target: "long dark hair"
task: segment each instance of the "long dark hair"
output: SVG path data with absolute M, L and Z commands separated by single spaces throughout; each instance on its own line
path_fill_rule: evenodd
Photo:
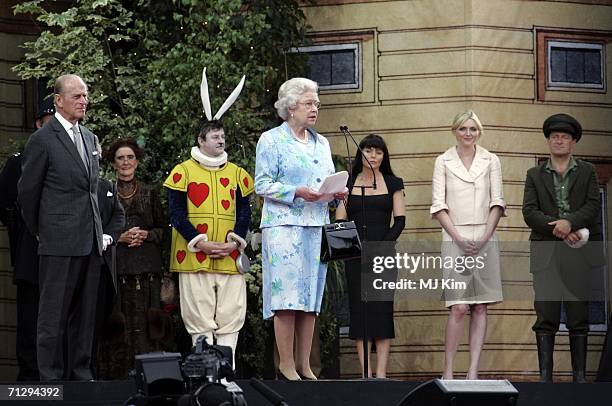
M 382 174 L 387 175 L 395 176 L 391 168 L 389 154 L 387 146 L 382 137 L 376 134 L 370 134 L 362 139 L 359 146 L 362 150 L 366 148 L 376 148 L 383 151 L 383 159 L 379 169 Z M 352 166 L 351 178 L 356 179 L 357 175 L 364 170 L 361 153 L 357 150 Z M 369 166 L 364 169 L 369 170 Z

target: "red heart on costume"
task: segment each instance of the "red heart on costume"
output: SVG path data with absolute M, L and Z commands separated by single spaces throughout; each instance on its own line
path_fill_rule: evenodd
M 230 193 L 232 200 L 235 200 L 235 191 L 234 189 L 230 189 Z
M 241 253 L 237 250 L 235 250 L 233 251 L 228 255 L 235 261 L 237 259 L 240 254 Z
M 179 264 L 181 264 L 184 260 L 186 257 L 186 251 L 182 250 L 178 250 L 176 254 L 176 258 Z
M 221 201 L 222 208 L 223 207 L 227 211 L 230 206 L 230 201 L 225 199 Z
M 197 252 L 196 255 L 196 257 L 199 263 L 201 263 L 206 260 L 207 256 L 204 252 Z
M 209 194 L 209 186 L 205 183 L 200 183 L 192 182 L 188 184 L 187 193 L 188 197 L 195 206 L 198 207 L 206 200 Z
M 225 187 L 227 187 L 229 184 L 230 180 L 227 178 L 220 178 L 220 183 Z
M 200 234 L 206 234 L 208 229 L 208 224 L 204 223 L 205 224 L 198 224 L 196 227 L 196 228 Z
M 182 174 L 178 173 L 175 173 L 172 178 L 174 183 L 176 183 L 180 181 L 182 177 Z
M 249 186 L 249 182 L 247 177 L 244 177 L 243 181 L 244 185 L 248 188 Z

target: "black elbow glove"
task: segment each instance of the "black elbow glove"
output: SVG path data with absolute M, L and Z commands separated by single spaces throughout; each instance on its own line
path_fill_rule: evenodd
M 384 241 L 395 241 L 399 237 L 405 226 L 405 216 L 395 216 L 393 225 L 385 235 L 384 237 Z

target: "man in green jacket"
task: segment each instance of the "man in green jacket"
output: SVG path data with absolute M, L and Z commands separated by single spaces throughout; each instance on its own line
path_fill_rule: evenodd
M 569 332 L 572 368 L 574 382 L 585 382 L 585 375 L 588 322 L 589 270 L 603 263 L 602 236 L 598 222 L 601 206 L 597 177 L 593 164 L 572 157 L 572 151 L 582 134 L 582 127 L 577 120 L 566 114 L 556 114 L 544 120 L 543 129 L 550 152 L 549 160 L 540 165 L 532 168 L 527 172 L 522 210 L 524 219 L 532 231 L 530 236 L 531 244 L 530 270 L 533 275 L 533 284 L 535 295 L 534 307 L 537 319 L 532 328 L 536 334 L 541 382 L 552 382 L 554 340 L 560 324 L 561 303 L 564 304 Z

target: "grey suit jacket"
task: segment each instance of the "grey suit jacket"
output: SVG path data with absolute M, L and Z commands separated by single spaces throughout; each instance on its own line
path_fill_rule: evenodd
M 54 117 L 44 126 L 31 135 L 24 149 L 22 160 L 22 172 L 18 185 L 18 198 L 24 221 L 31 233 L 39 238 L 38 255 L 67 256 L 88 256 L 93 251 L 99 256 L 102 252 L 102 226 L 99 212 L 97 195 L 99 163 L 99 155 L 96 149 L 97 138 L 87 128 L 80 126 L 86 151 L 89 158 L 89 168 L 85 167 L 71 138 L 58 120 Z

